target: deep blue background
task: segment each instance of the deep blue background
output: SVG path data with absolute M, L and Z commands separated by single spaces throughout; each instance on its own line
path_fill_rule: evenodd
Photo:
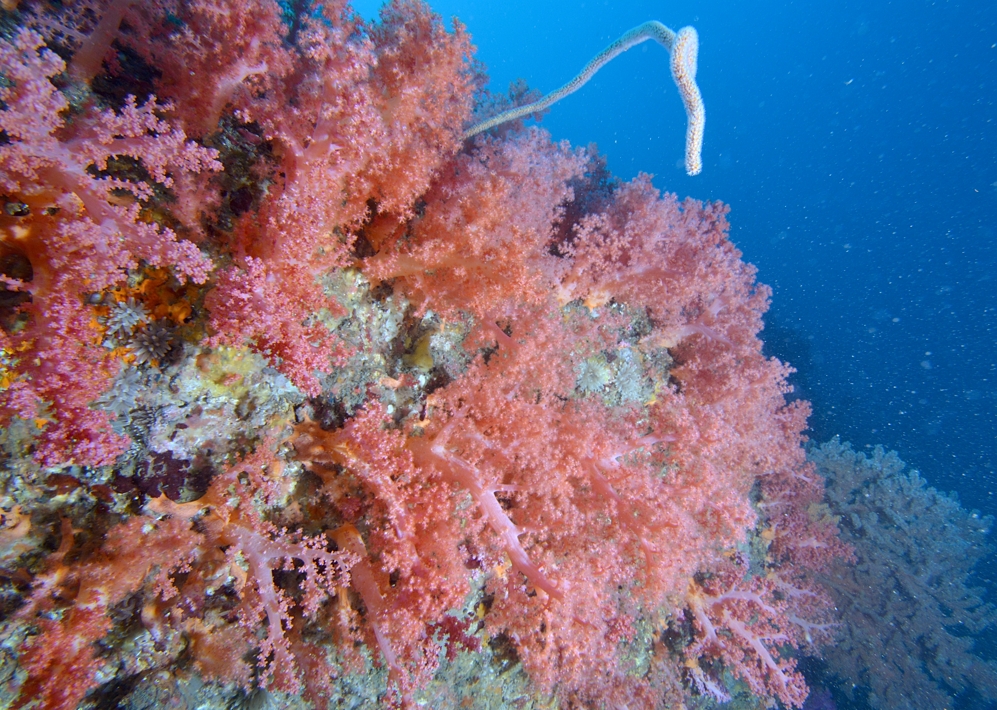
M 966 505 L 997 514 L 994 470 L 997 463 L 997 327 L 997 3 L 928 1 L 758 2 L 525 2 L 521 0 L 430 0 L 444 19 L 456 15 L 466 24 L 498 92 L 519 76 L 544 93 L 560 86 L 621 32 L 652 18 L 676 29 L 692 23 L 700 34 L 699 80 L 707 111 L 703 174 L 689 179 L 681 168 L 686 120 L 662 48 L 648 41 L 618 58 L 577 93 L 554 107 L 542 123 L 556 137 L 582 146 L 595 141 L 616 174 L 628 180 L 640 171 L 652 172 L 660 189 L 731 204 L 732 238 L 775 292 L 764 335 L 769 350 L 798 368 L 795 385 L 814 405 L 811 436 L 821 441 L 837 433 L 860 448 L 879 443 L 896 450 L 939 488 L 957 490 Z M 375 17 L 379 1 L 354 3 L 363 16 Z

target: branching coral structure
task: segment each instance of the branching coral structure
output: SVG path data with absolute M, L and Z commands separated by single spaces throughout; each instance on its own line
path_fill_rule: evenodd
M 818 648 L 834 633 L 833 605 L 817 580 L 834 558 L 849 559 L 832 515 L 819 515 L 824 485 L 801 448 L 809 406 L 787 400 L 789 366 L 763 354 L 759 334 L 770 293 L 728 238 L 728 207 L 660 193 L 645 174 L 621 184 L 595 153 L 555 142 L 537 127 L 468 136 L 476 77 L 469 38 L 459 23 L 449 32 L 421 1 L 394 0 L 368 25 L 344 3 L 94 2 L 70 9 L 63 3 L 32 4 L 33 14 L 4 16 L 11 33 L 0 41 L 0 165 L 2 268 L 0 557 L 3 627 L 15 707 L 68 709 L 130 695 L 177 707 L 212 688 L 232 701 L 265 694 L 314 706 L 433 704 L 444 684 L 455 707 L 472 682 L 496 685 L 477 699 L 512 697 L 568 707 L 658 707 L 747 693 L 801 708 L 808 692 L 795 658 Z M 694 35 L 678 33 L 678 78 L 695 76 Z M 470 662 L 479 665 L 460 682 L 453 675 Z
M 833 564 L 825 579 L 843 621 L 837 644 L 825 654 L 831 669 L 845 680 L 849 694 L 864 693 L 871 707 L 886 708 L 951 707 L 954 697 L 972 687 L 992 702 L 997 684 L 997 665 L 979 655 L 972 637 L 990 634 L 997 623 L 997 610 L 984 600 L 982 587 L 973 585 L 973 569 L 995 550 L 987 539 L 994 520 L 963 508 L 955 497 L 930 488 L 916 470 L 908 470 L 896 454 L 876 447 L 868 456 L 835 439 L 813 450 L 811 456 L 828 482 L 827 491 L 830 510 L 841 519 L 842 538 L 855 546 L 856 565 Z

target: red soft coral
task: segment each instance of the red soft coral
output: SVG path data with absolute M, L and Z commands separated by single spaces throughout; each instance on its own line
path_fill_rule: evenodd
M 715 669 L 725 664 L 757 693 L 799 706 L 806 691 L 788 650 L 826 636 L 828 602 L 809 578 L 830 556 L 845 555 L 800 445 L 807 407 L 786 403 L 788 366 L 764 356 L 758 335 L 770 294 L 728 239 L 727 207 L 659 194 L 645 175 L 620 186 L 596 157 L 522 128 L 461 142 L 473 90 L 469 40 L 460 25 L 449 34 L 421 1 L 395 0 L 369 28 L 341 2 L 323 3 L 319 16 L 296 15 L 284 38 L 276 3 L 266 0 L 257 14 L 232 0 L 140 4 L 114 0 L 105 27 L 118 26 L 118 43 L 163 69 L 156 95 L 175 102 L 170 123 L 160 102 L 123 100 L 117 113 L 82 104 L 66 123 L 68 103 L 49 81 L 63 66 L 31 33 L 0 46 L 5 66 L 1 187 L 19 202 L 0 217 L 5 246 L 32 267 L 5 274 L 6 288 L 31 293 L 22 319 L 4 333 L 4 408 L 25 418 L 49 416 L 39 452 L 44 461 L 109 462 L 123 444 L 90 407 L 116 366 L 90 333 L 88 296 L 112 286 L 138 261 L 171 266 L 176 276 L 203 282 L 210 266 L 196 246 L 153 222 L 142 207 L 154 201 L 223 264 L 205 298 L 210 336 L 201 344 L 247 346 L 264 354 L 320 407 L 338 404 L 319 378 L 345 359 L 336 332 L 335 270 L 354 266 L 353 283 L 380 282 L 360 304 L 398 317 L 387 342 L 356 340 L 366 363 L 395 391 L 391 408 L 372 395 L 358 412 L 345 409 L 331 432 L 308 420 L 295 427 L 294 452 L 312 474 L 286 465 L 273 439 L 214 477 L 206 495 L 189 505 L 154 500 L 75 564 L 80 593 L 55 602 L 64 585 L 56 576 L 40 576 L 25 615 L 45 634 L 23 654 L 29 685 L 55 702 L 75 702 L 96 679 L 92 643 L 109 629 L 108 606 L 132 592 L 146 601 L 141 622 L 153 633 L 185 633 L 194 665 L 208 678 L 252 682 L 245 652 L 256 651 L 261 684 L 323 701 L 330 681 L 326 650 L 355 665 L 364 646 L 380 657 L 403 701 L 433 675 L 440 655 L 438 631 L 477 623 L 514 650 L 536 685 L 568 705 L 652 706 L 682 694 L 680 672 L 701 691 L 723 697 Z M 197 227 L 198 210 L 221 206 L 199 174 L 216 166 L 211 153 L 187 141 L 177 124 L 225 147 L 227 163 L 253 188 Z M 58 606 L 80 630 L 38 616 Z M 478 614 L 449 623 L 447 614 L 472 602 Z M 435 343 L 465 356 L 433 363 Z M 93 362 L 82 381 L 73 381 L 72 360 Z M 64 657 L 43 651 L 45 638 L 69 647 Z M 57 682 L 71 672 L 78 680 L 60 700 Z M 126 564 L 130 568 L 116 584 L 107 571 Z M 684 650 L 688 666 L 680 671 L 672 654 Z
M 236 264 L 225 271 L 207 302 L 217 333 L 211 343 L 249 344 L 276 359 L 279 368 L 307 394 L 319 393 L 317 373 L 329 372 L 339 351 L 335 337 L 316 321 L 323 310 L 339 313 L 336 301 L 324 296 L 317 280 L 331 269 L 345 265 L 354 239 L 348 229 L 358 226 L 371 210 L 407 215 L 444 158 L 458 149 L 463 122 L 470 112 L 471 81 L 467 63 L 470 47 L 461 27 L 449 35 L 422 2 L 393 2 L 385 11 L 383 21 L 367 40 L 350 12 L 332 5 L 323 8 L 323 21 L 313 21 L 299 35 L 299 49 L 292 80 L 240 105 L 240 117 L 260 122 L 265 136 L 274 142 L 283 171 L 257 214 L 246 215 L 236 226 Z M 248 299 L 245 278 L 256 296 Z
M 699 636 L 685 651 L 695 668 L 700 658 L 719 658 L 760 697 L 777 697 L 789 707 L 802 707 L 808 693 L 805 679 L 796 669 L 796 661 L 785 650 L 829 642 L 834 624 L 829 623 L 831 603 L 826 593 L 818 589 L 786 583 L 776 575 L 741 580 L 744 571 L 737 564 L 725 563 L 709 575 L 702 584 L 692 583 L 686 598 Z
M 135 518 L 110 530 L 100 551 L 84 563 L 65 565 L 66 554 L 73 548 L 73 528 L 67 524 L 62 525 L 63 540 L 59 550 L 51 556 L 48 570 L 36 580 L 35 592 L 17 615 L 39 631 L 22 647 L 20 662 L 28 676 L 21 685 L 17 707 L 31 706 L 45 710 L 68 710 L 76 707 L 90 689 L 98 684 L 97 674 L 105 665 L 95 644 L 102 639 L 112 626 L 109 615 L 113 607 L 145 585 L 156 586 L 159 593 L 169 596 L 169 573 L 187 564 L 194 553 L 196 536 L 183 521 L 154 522 L 143 518 Z M 59 621 L 52 618 L 53 612 L 66 606 Z
M 66 123 L 67 100 L 49 80 L 65 68 L 61 59 L 43 47 L 40 35 L 23 29 L 12 41 L 0 40 L 0 63 L 9 84 L 0 89 L 0 127 L 9 138 L 0 148 L 0 187 L 21 209 L 0 214 L 0 234 L 5 252 L 29 263 L 27 278 L 5 278 L 7 288 L 27 292 L 31 298 L 20 308 L 29 318 L 24 327 L 0 334 L 0 342 L 7 357 L 17 359 L 0 398 L 3 414 L 38 420 L 43 428 L 36 457 L 48 464 L 71 462 L 106 465 L 125 448 L 126 440 L 111 431 L 107 414 L 91 410 L 90 405 L 107 387 L 118 365 L 99 344 L 86 299 L 121 281 L 139 262 L 172 267 L 176 276 L 204 283 L 212 264 L 191 242 L 179 239 L 173 230 L 148 221 L 142 213 L 142 201 L 150 199 L 155 188 L 171 188 L 175 176 L 219 168 L 214 152 L 187 141 L 183 132 L 157 116 L 159 108 L 152 100 L 139 107 L 131 97 L 119 112 L 89 109 Z M 118 177 L 125 160 L 135 161 L 149 177 L 129 179 Z
M 569 183 L 583 174 L 588 162 L 586 153 L 572 149 L 565 143 L 554 145 L 545 132 L 534 129 L 504 141 L 479 138 L 474 150 L 451 161 L 427 193 L 425 212 L 412 223 L 403 224 L 387 219 L 375 223 L 367 232 L 379 254 L 364 261 L 364 272 L 376 279 L 398 279 L 421 312 L 431 308 L 449 317 L 465 310 L 481 318 L 495 318 L 523 303 L 545 303 L 565 265 L 549 251 L 555 224 L 574 195 Z

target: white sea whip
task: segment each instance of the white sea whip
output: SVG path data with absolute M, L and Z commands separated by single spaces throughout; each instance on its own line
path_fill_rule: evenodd
M 465 139 L 503 123 L 545 110 L 558 101 L 581 88 L 604 65 L 623 52 L 649 39 L 653 39 L 667 49 L 670 55 L 670 65 L 673 78 L 679 90 L 687 115 L 685 165 L 688 175 L 698 175 L 702 169 L 701 151 L 705 121 L 705 110 L 699 89 L 695 81 L 698 57 L 698 33 L 690 26 L 684 27 L 677 33 L 657 21 L 648 21 L 628 31 L 587 63 L 580 73 L 559 89 L 532 103 L 505 111 L 468 129 L 464 134 Z

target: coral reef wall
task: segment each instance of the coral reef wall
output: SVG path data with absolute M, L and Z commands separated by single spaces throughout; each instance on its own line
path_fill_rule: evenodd
M 786 401 L 788 365 L 764 356 L 758 336 L 770 294 L 728 239 L 727 207 L 658 193 L 646 175 L 622 185 L 597 157 L 516 122 L 463 141 L 482 79 L 461 25 L 448 31 L 421 1 L 395 0 L 368 26 L 344 2 L 97 1 L 23 4 L 3 14 L 0 41 L 0 274 L 0 411 L 3 443 L 0 537 L 4 658 L 12 707 L 69 708 L 142 689 L 180 704 L 195 678 L 234 693 L 299 694 L 319 708 L 355 692 L 401 706 L 419 702 L 469 656 L 515 666 L 529 693 L 571 706 L 658 707 L 748 693 L 801 708 L 808 693 L 795 654 L 812 651 L 832 636 L 833 603 L 814 577 L 836 558 L 850 558 L 801 446 L 808 406 Z

